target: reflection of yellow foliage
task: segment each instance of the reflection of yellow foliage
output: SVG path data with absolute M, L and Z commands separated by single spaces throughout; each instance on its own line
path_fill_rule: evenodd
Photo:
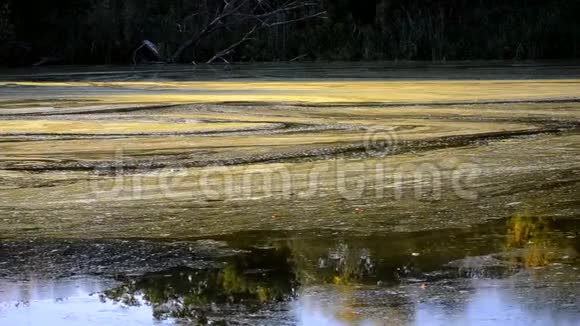
M 509 228 L 508 247 L 519 247 L 524 245 L 536 238 L 540 237 L 549 230 L 549 221 L 544 217 L 540 217 L 527 213 L 520 213 L 514 215 L 509 222 Z
M 344 309 L 342 309 L 336 313 L 336 315 L 337 319 L 346 322 L 350 324 L 357 324 L 363 320 L 362 316 L 354 311 L 354 309 L 348 307 L 344 307 Z
M 264 303 L 269 301 L 270 299 L 270 292 L 267 288 L 260 286 L 259 285 L 257 292 L 259 300 Z
M 333 313 L 336 319 L 347 323 L 348 324 L 358 324 L 364 320 L 364 316 L 361 316 L 357 311 L 357 307 L 362 304 L 354 297 L 353 298 L 353 293 L 357 291 L 356 287 L 352 285 L 348 285 L 348 280 L 344 278 L 337 276 L 334 280 L 335 284 L 340 286 L 338 288 L 341 294 L 341 299 L 340 303 L 337 302 L 336 308 Z
M 551 261 L 551 256 L 548 249 L 545 244 L 534 244 L 527 247 L 524 256 L 524 261 L 525 267 L 539 267 L 548 265 Z
M 554 245 L 549 237 L 550 229 L 550 219 L 544 216 L 533 214 L 529 212 L 523 212 L 514 215 L 508 222 L 508 228 L 507 249 L 523 248 L 522 262 L 526 268 L 546 266 L 551 262 L 553 258 L 550 252 L 554 251 Z
M 223 283 L 222 283 L 224 290 L 228 293 L 242 293 L 247 291 L 248 285 L 246 281 L 240 274 L 234 266 L 229 265 L 224 268 L 223 273 Z
M 233 265 L 228 265 L 223 269 L 221 276 L 221 286 L 225 292 L 231 295 L 236 295 L 245 294 L 255 296 L 260 302 L 265 303 L 284 296 L 284 291 L 275 287 L 271 287 L 266 284 L 250 279 L 241 271 Z
M 333 283 L 336 285 L 345 285 L 347 283 L 345 279 L 343 277 L 339 276 L 335 276 L 333 280 Z

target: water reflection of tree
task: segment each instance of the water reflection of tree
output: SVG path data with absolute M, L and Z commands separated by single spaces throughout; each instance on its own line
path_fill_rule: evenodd
M 358 284 L 363 283 L 370 278 L 374 277 L 375 264 L 373 260 L 369 249 L 351 244 L 343 243 L 338 243 L 333 247 L 313 248 L 310 242 L 306 247 L 302 241 L 292 241 L 287 244 L 291 248 L 293 255 L 293 260 L 300 283 L 305 285 L 312 284 L 332 284 L 339 285 Z
M 127 306 L 151 305 L 155 319 L 172 318 L 196 322 L 201 324 L 228 319 L 237 312 L 250 313 L 274 307 L 278 303 L 291 300 L 300 284 L 335 284 L 342 297 L 340 307 L 335 307 L 335 314 L 338 319 L 353 323 L 358 317 L 355 307 L 361 304 L 355 296 L 356 288 L 373 275 L 375 266 L 368 249 L 339 242 L 333 248 L 323 247 L 314 249 L 311 242 L 302 248 L 300 241 L 286 243 L 278 243 L 271 249 L 254 251 L 227 260 L 222 268 L 199 270 L 188 268 L 176 268 L 158 273 L 153 273 L 138 277 L 125 279 L 124 284 L 102 294 L 102 300 L 109 300 Z
M 546 266 L 558 259 L 562 254 L 564 242 L 555 232 L 556 219 L 537 212 L 529 211 L 522 211 L 513 215 L 508 221 L 508 230 L 506 244 L 506 248 L 510 256 L 511 262 L 516 265 L 523 265 L 524 268 L 530 268 Z
M 360 308 L 368 304 L 368 297 L 361 297 L 361 291 L 372 290 L 377 283 L 396 285 L 409 280 L 449 277 L 464 277 L 454 271 L 448 272 L 455 267 L 446 263 L 455 259 L 462 261 L 467 251 L 475 257 L 484 257 L 505 245 L 508 259 L 514 268 L 543 266 L 553 261 L 555 253 L 560 253 L 561 239 L 554 235 L 555 220 L 539 214 L 517 213 L 508 220 L 506 239 L 496 237 L 466 248 L 465 239 L 482 238 L 481 234 L 501 235 L 506 233 L 506 226 L 501 222 L 484 227 L 448 231 L 443 238 L 439 233 L 428 232 L 413 234 L 391 235 L 387 238 L 331 238 L 327 237 L 266 242 L 262 244 L 270 249 L 253 250 L 249 253 L 225 260 L 223 268 L 204 270 L 180 268 L 126 280 L 125 284 L 103 294 L 103 300 L 112 300 L 128 306 L 147 304 L 152 306 L 154 315 L 158 319 L 175 318 L 202 323 L 209 321 L 231 320 L 232 316 L 246 316 L 253 313 L 263 313 L 276 307 L 281 307 L 294 297 L 299 286 L 304 288 L 328 286 L 325 291 L 336 294 L 329 307 L 325 308 L 326 313 L 347 324 L 358 324 L 368 317 L 360 314 Z M 389 294 L 381 314 L 388 314 L 404 320 L 414 305 L 404 298 Z M 468 267 L 477 271 L 467 275 L 497 275 L 482 272 L 499 268 L 502 272 L 506 267 L 505 260 L 490 259 L 496 265 L 490 266 L 488 260 L 475 260 L 475 265 Z M 251 248 L 256 240 L 252 240 L 248 243 L 238 243 L 238 247 Z
M 326 296 L 318 308 L 323 311 L 326 317 L 342 325 L 359 325 L 371 321 L 372 316 L 361 313 L 361 308 L 369 305 L 369 298 L 361 294 L 365 293 L 365 289 L 370 290 L 367 285 L 373 282 L 377 282 L 377 263 L 373 257 L 373 252 L 363 243 L 355 241 L 339 241 L 323 242 L 311 241 L 307 242 L 296 240 L 286 243 L 292 252 L 296 273 L 300 283 L 306 288 L 310 286 L 328 286 Z M 403 312 L 403 306 L 408 307 L 406 299 L 394 295 L 391 303 L 397 302 L 399 304 L 386 305 L 381 308 L 381 313 L 389 316 L 396 320 L 404 320 L 408 314 Z M 399 301 L 406 301 L 402 305 Z
M 199 270 L 188 268 L 178 268 L 158 273 L 148 274 L 138 278 L 125 280 L 123 285 L 105 292 L 100 296 L 103 301 L 110 300 L 128 306 L 151 305 L 154 317 L 158 319 L 177 318 L 205 324 L 209 318 L 214 321 L 239 311 L 250 312 L 258 310 L 281 301 L 285 301 L 293 297 L 296 284 L 295 278 L 288 262 L 288 256 L 287 252 L 276 250 L 266 255 L 262 254 L 243 255 L 227 261 L 223 269 L 213 269 Z M 220 309 L 215 309 L 219 305 Z

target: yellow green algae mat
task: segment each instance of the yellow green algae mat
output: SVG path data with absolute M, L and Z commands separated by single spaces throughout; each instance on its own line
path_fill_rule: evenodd
M 324 73 L 302 66 L 284 66 L 254 73 L 251 64 L 216 73 L 210 68 L 174 68 L 77 71 L 40 70 L 35 76 L 13 71 L 0 80 L 0 325 L 46 322 L 50 325 L 120 323 L 124 325 L 153 325 L 160 322 L 183 323 L 342 325 L 510 324 L 516 321 L 573 326 L 579 322 L 580 267 L 578 229 L 580 214 L 580 80 L 577 67 L 508 67 L 508 74 L 499 67 L 437 67 L 431 71 L 389 68 L 385 76 L 370 69 L 331 67 Z

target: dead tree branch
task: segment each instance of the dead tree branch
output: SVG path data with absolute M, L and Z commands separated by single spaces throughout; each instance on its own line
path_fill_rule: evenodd
M 233 52 L 241 45 L 254 39 L 253 37 L 258 31 L 278 26 L 291 24 L 317 18 L 323 18 L 327 15 L 325 11 L 320 10 L 320 2 L 287 1 L 277 0 L 225 0 L 205 25 L 179 46 L 170 59 L 173 62 L 179 61 L 186 50 L 195 46 L 204 39 L 216 32 L 223 29 L 227 32 L 246 30 L 248 31 L 238 40 L 218 52 L 206 62 L 211 63 L 219 59 L 228 62 L 224 57 Z
M 222 59 L 224 62 L 229 63 L 226 59 L 223 58 L 224 56 L 229 54 L 242 44 L 252 39 L 251 36 L 252 35 L 257 31 L 257 26 L 254 26 L 251 30 L 246 33 L 240 40 L 231 45 L 215 54 L 212 58 L 211 58 L 206 62 L 209 64 L 213 63 L 214 61 L 218 59 Z

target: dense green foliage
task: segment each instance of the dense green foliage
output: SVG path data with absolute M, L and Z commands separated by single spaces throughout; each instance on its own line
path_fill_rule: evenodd
M 227 57 L 232 61 L 266 61 L 289 60 L 302 55 L 305 59 L 328 60 L 438 60 L 491 59 L 535 59 L 578 58 L 580 41 L 580 0 L 440 0 L 321 0 L 320 6 L 327 12 L 327 19 L 316 18 L 259 31 L 251 42 L 246 42 Z M 66 63 L 130 63 L 133 50 L 145 39 L 156 43 L 165 57 L 169 57 L 180 45 L 208 22 L 223 3 L 215 0 L 66 0 L 52 1 L 30 0 L 0 0 L 0 58 L 6 63 L 22 63 L 44 57 L 62 57 Z M 249 26 L 218 30 L 184 53 L 178 60 L 185 62 L 206 60 L 220 50 L 242 37 Z

